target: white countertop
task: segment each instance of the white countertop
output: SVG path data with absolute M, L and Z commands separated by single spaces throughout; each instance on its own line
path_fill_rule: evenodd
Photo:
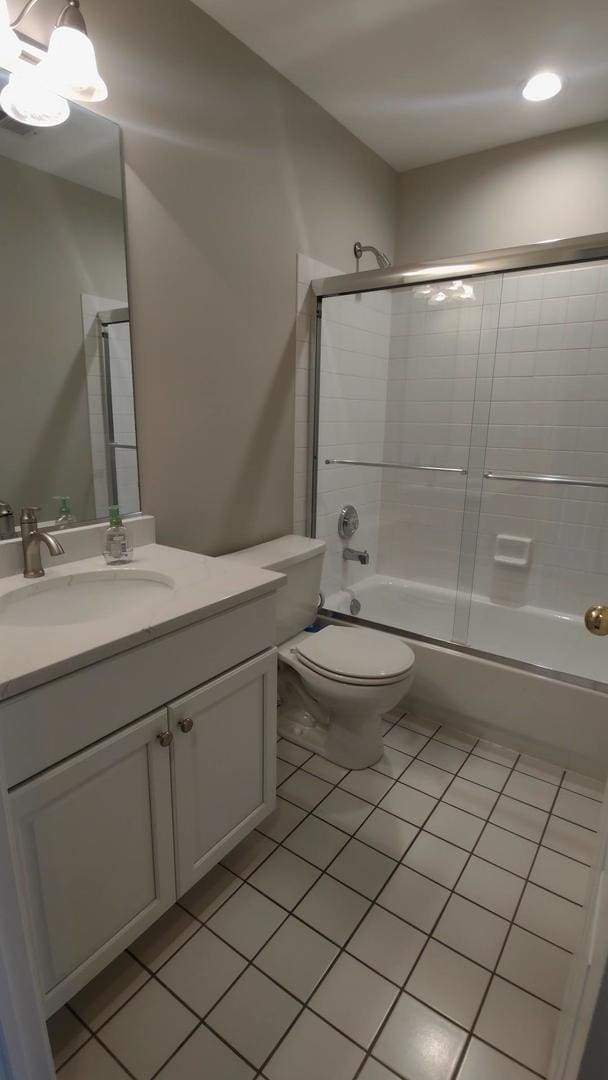
M 284 575 L 253 567 L 235 560 L 228 561 L 154 544 L 134 548 L 134 558 L 126 567 L 168 576 L 174 583 L 168 595 L 160 600 L 158 606 L 110 618 L 53 626 L 4 626 L 0 631 L 0 701 L 91 664 L 274 591 L 284 583 Z M 91 571 L 99 571 L 119 577 L 124 567 L 106 566 L 102 555 L 49 567 L 39 584 Z M 0 578 L 0 600 L 13 590 L 31 584 L 21 574 Z

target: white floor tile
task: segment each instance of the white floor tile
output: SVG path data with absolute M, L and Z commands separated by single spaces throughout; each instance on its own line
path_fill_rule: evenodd
M 51 1017 L 47 1024 L 47 1030 L 56 1070 L 83 1045 L 90 1038 L 90 1034 L 79 1020 L 64 1006 Z
M 360 1045 L 369 1048 L 399 991 L 395 986 L 348 954 L 343 953 L 325 977 L 310 1001 L 308 1006 Z
M 203 1024 L 186 1042 L 158 1075 L 157 1080 L 200 1080 L 202 1068 L 210 1080 L 251 1080 L 256 1073 L 247 1065 L 207 1028 Z
M 413 757 L 398 750 L 385 745 L 383 757 L 372 766 L 373 769 L 395 779 L 400 777 L 413 760 Z
M 542 810 L 550 810 L 557 792 L 555 785 L 520 772 L 514 771 L 503 789 L 505 795 L 536 807 Z
M 537 845 L 526 839 L 489 823 L 488 822 L 475 848 L 475 854 L 510 871 L 523 877 L 527 876 L 537 851 Z
M 503 795 L 501 795 L 490 817 L 490 822 L 536 843 L 540 841 L 548 816 L 546 812 Z
M 276 766 L 276 782 L 278 786 L 282 783 L 296 770 L 296 766 L 288 763 L 277 757 Z
M 276 847 L 275 842 L 258 832 L 254 830 L 222 860 L 223 865 L 236 875 L 247 879 Z
M 134 958 L 124 952 L 81 990 L 70 1003 L 71 1008 L 91 1030 L 96 1031 L 144 985 L 150 976 Z
M 332 785 L 312 774 L 300 769 L 290 776 L 278 789 L 278 795 L 304 809 L 310 811 L 331 791 Z
M 547 1072 L 559 1016 L 559 1011 L 499 978 L 494 977 L 475 1028 L 475 1033 L 499 1050 L 512 1057 L 525 1066 L 543 1075 Z
M 324 875 L 313 887 L 296 908 L 296 915 L 309 925 L 340 945 L 344 944 L 369 907 L 369 901 L 334 879 Z
M 371 769 L 351 771 L 340 783 L 339 787 L 371 803 L 376 804 L 382 799 L 392 785 L 392 778 L 384 776 L 380 773 Z
M 425 830 L 469 851 L 473 849 L 482 831 L 484 824 L 483 820 L 466 812 L 450 806 L 444 803 L 440 803 L 425 825 Z
M 495 965 L 509 929 L 509 923 L 505 920 L 461 897 L 455 894 L 450 899 L 432 936 L 491 970 Z
M 465 1055 L 462 1066 L 457 1075 L 457 1080 L 536 1080 L 535 1076 L 526 1069 L 477 1039 L 473 1038 Z
M 374 1048 L 374 1056 L 409 1080 L 450 1080 L 466 1039 L 465 1032 L 404 992 L 399 999 Z
M 277 756 L 282 759 L 297 766 L 301 765 L 312 757 L 312 752 L 294 744 L 285 739 L 281 738 L 277 744 Z
M 261 1066 L 295 1018 L 301 1007 L 299 1002 L 254 968 L 249 967 L 208 1016 L 207 1024 L 257 1068 Z
M 419 832 L 419 827 L 378 808 L 368 817 L 356 834 L 356 838 L 361 840 L 399 862 Z
M 541 847 L 531 872 L 530 879 L 534 883 L 578 904 L 583 904 L 586 898 L 589 872 L 586 867 L 562 855 Z
M 486 820 L 491 812 L 498 798 L 497 792 L 463 778 L 459 775 L 455 778 L 443 797 L 443 801 L 467 812 Z
M 412 787 L 425 793 L 436 799 L 440 798 L 453 779 L 453 774 L 422 761 L 415 759 L 401 777 L 401 781 Z
M 346 832 L 351 833 L 355 832 L 372 811 L 372 805 L 345 791 L 335 788 L 315 810 L 316 815 Z
M 537 778 L 543 780 L 559 785 L 564 773 L 563 768 L 526 755 L 521 755 L 516 764 L 516 770 Z
M 213 1007 L 220 997 L 236 979 L 246 966 L 246 961 L 237 953 L 204 927 L 158 972 L 158 978 L 183 1001 L 202 1018 Z
M 391 729 L 384 737 L 384 742 L 386 746 L 390 747 L 410 756 L 415 757 L 428 741 L 428 736 L 423 734 L 419 734 L 408 728 L 398 725 Z
M 59 1072 L 60 1080 L 127 1080 L 128 1074 L 110 1055 L 101 1045 L 94 1040 L 90 1040 Z
M 278 797 L 276 809 L 257 826 L 258 831 L 279 843 L 305 818 L 306 813 L 303 809 Z
M 362 1070 L 358 1076 L 358 1080 L 395 1080 L 395 1073 L 389 1070 L 379 1062 L 370 1056 L 366 1062 Z
M 381 802 L 380 807 L 408 821 L 412 824 L 420 826 L 424 823 L 437 804 L 436 800 L 425 794 L 398 781 Z
M 314 755 L 305 763 L 303 767 L 305 771 L 310 772 L 333 785 L 339 782 L 348 772 L 348 770 L 339 766 L 323 757 L 318 755 Z
M 409 849 L 403 860 L 404 864 L 448 888 L 453 888 L 467 860 L 468 856 L 466 852 L 445 841 L 426 832 L 422 831 Z
M 464 764 L 458 775 L 465 779 L 496 791 L 500 791 L 504 786 L 509 776 L 509 768 L 497 763 L 472 755 Z
M 308 1010 L 305 1009 L 274 1054 L 264 1072 L 270 1080 L 344 1080 L 353 1080 L 364 1056 L 364 1051 Z
M 530 882 L 526 886 L 515 919 L 517 924 L 566 949 L 574 951 L 578 945 L 582 933 L 584 914 L 584 909 L 568 900 L 547 891 Z
M 259 950 L 287 916 L 287 912 L 247 884 L 243 885 L 208 922 L 209 927 L 235 949 L 250 959 Z
M 604 797 L 605 783 L 592 777 L 588 777 L 572 771 L 567 771 L 563 781 L 563 788 L 582 795 L 601 801 Z
M 424 934 L 379 906 L 374 905 L 370 910 L 348 944 L 346 950 L 387 978 L 401 986 L 409 974 L 427 940 Z
M 428 943 L 406 986 L 406 991 L 460 1025 L 470 1028 L 475 1018 L 491 976 L 487 970 L 432 939 Z
M 328 869 L 328 873 L 350 887 L 370 898 L 374 899 L 380 891 L 395 868 L 396 862 L 383 854 L 356 839 L 352 839 L 342 850 Z
M 588 865 L 592 863 L 597 843 L 597 833 L 559 817 L 551 815 L 542 840 L 544 846 Z
M 153 978 L 98 1032 L 99 1039 L 138 1080 L 149 1080 L 198 1024 L 197 1018 Z
M 586 828 L 597 830 L 601 811 L 601 803 L 570 791 L 561 789 L 559 793 L 552 813 Z
M 312 929 L 293 917 L 289 917 L 256 958 L 254 964 L 300 1000 L 306 1000 L 320 981 L 337 954 L 338 948 Z
M 466 759 L 467 755 L 465 752 L 449 746 L 443 743 L 432 740 L 420 752 L 419 757 L 421 760 L 450 772 L 455 773 L 459 770 Z
M 448 890 L 404 866 L 399 866 L 377 899 L 379 904 L 418 928 L 429 933 L 450 896 Z
M 510 749 L 489 741 L 483 739 L 479 741 L 474 749 L 473 754 L 475 755 L 511 768 L 518 758 L 518 753 Z
M 141 964 L 153 971 L 157 971 L 180 947 L 200 929 L 200 922 L 178 905 L 174 905 L 130 946 L 130 951 Z
M 304 820 L 287 838 L 284 842 L 285 847 L 306 859 L 322 869 L 326 868 L 348 841 L 348 835 L 312 815 Z
M 512 918 L 524 886 L 524 880 L 504 869 L 472 855 L 456 887 L 456 892 L 466 898 L 507 919 Z
M 430 737 L 438 731 L 440 725 L 434 722 L 418 716 L 414 714 L 406 713 L 399 719 L 399 725 L 408 728 L 417 733 Z
M 250 879 L 251 884 L 282 906 L 291 910 L 299 901 L 319 876 L 320 871 L 306 862 L 297 855 L 280 847 L 254 872 Z
M 510 932 L 497 971 L 499 975 L 557 1007 L 561 1007 L 566 981 L 570 966 L 571 954 L 515 925 Z
M 443 724 L 435 733 L 434 738 L 455 748 L 468 752 L 474 747 L 479 738 L 461 730 Z
M 231 872 L 220 865 L 215 867 L 183 896 L 179 900 L 179 904 L 193 916 L 205 922 L 241 885 L 241 880 Z

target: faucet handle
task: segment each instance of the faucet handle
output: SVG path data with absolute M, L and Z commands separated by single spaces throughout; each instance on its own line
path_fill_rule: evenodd
M 20 520 L 21 524 L 32 524 L 37 525 L 37 513 L 41 510 L 40 506 L 33 506 L 28 507 L 23 507 L 21 510 Z

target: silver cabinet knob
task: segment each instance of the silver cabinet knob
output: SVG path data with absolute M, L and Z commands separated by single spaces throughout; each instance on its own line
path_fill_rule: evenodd
M 179 726 L 183 733 L 189 733 L 193 728 L 194 723 L 192 718 L 187 717 L 179 721 Z
M 169 747 L 173 741 L 173 735 L 171 731 L 167 730 L 158 734 L 157 738 L 161 746 L 165 748 Z

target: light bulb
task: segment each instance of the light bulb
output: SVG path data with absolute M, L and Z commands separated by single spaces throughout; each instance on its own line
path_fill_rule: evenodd
M 0 106 L 8 116 L 21 123 L 34 127 L 51 127 L 62 123 L 69 118 L 70 110 L 67 100 L 52 92 L 38 77 L 38 70 L 34 69 L 30 72 L 11 74 L 8 82 L 0 94 Z
M 547 71 L 539 73 L 530 78 L 522 90 L 522 94 L 525 99 L 534 102 L 544 101 L 553 97 L 559 93 L 562 88 L 562 80 L 556 73 Z
M 58 26 L 52 32 L 47 55 L 39 66 L 40 76 L 53 91 L 72 100 L 89 102 L 104 101 L 108 95 L 107 86 L 98 73 L 94 47 L 87 35 L 80 30 L 67 26 Z
M 17 35 L 13 29 L 11 29 L 6 0 L 0 0 L 0 66 L 10 70 L 14 66 L 20 55 L 21 51 L 21 44 Z

